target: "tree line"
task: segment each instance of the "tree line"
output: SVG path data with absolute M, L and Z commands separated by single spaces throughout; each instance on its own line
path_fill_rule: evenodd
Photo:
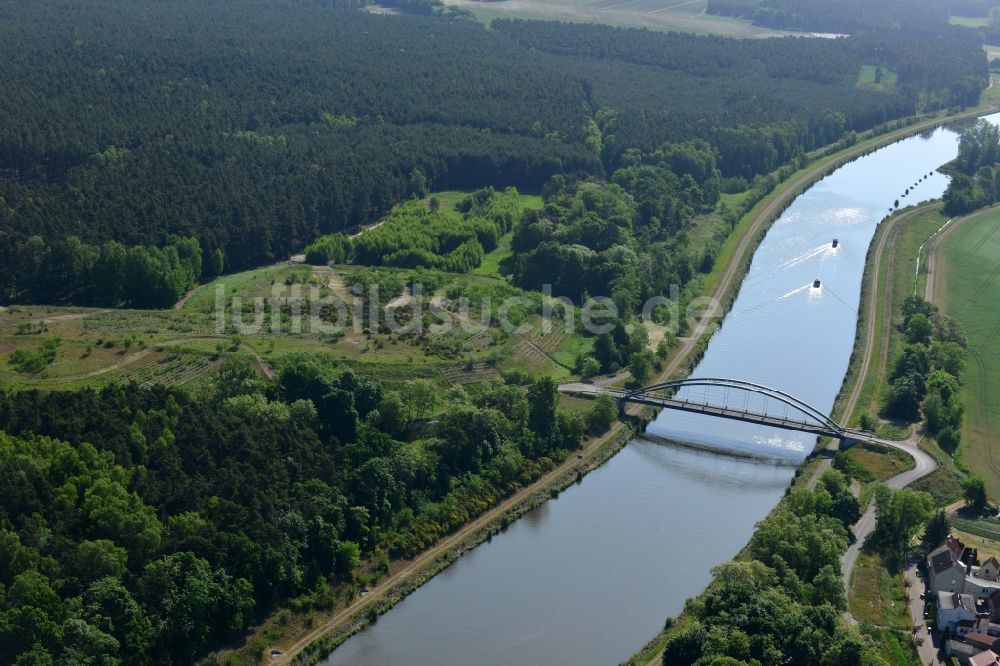
M 958 447 L 965 408 L 961 393 L 960 384 L 965 361 L 966 337 L 955 320 L 940 313 L 935 305 L 915 296 L 906 299 L 902 307 L 902 321 L 899 327 L 905 337 L 905 345 L 895 360 L 888 377 L 889 385 L 883 399 L 883 412 L 886 416 L 910 421 L 925 420 L 928 432 L 946 452 L 954 453 Z M 871 429 L 872 421 L 865 418 L 862 426 Z
M 861 0 L 829 0 L 825 2 L 817 0 L 709 0 L 707 13 L 749 19 L 757 25 L 780 29 L 815 31 L 852 34 L 865 29 L 915 23 L 942 26 L 948 24 L 951 3 L 965 10 L 972 3 L 964 2 L 949 3 L 932 0 L 887 0 L 877 3 L 865 2 Z
M 883 663 L 870 636 L 847 624 L 842 614 L 847 606 L 839 559 L 848 546 L 849 526 L 860 518 L 859 502 L 851 493 L 846 479 L 838 471 L 825 472 L 815 490 L 794 488 L 757 528 L 743 557 L 713 569 L 713 582 L 703 594 L 687 602 L 684 613 L 689 622 L 667 642 L 662 662 L 665 666 L 685 666 L 718 664 L 789 663 L 821 666 L 875 665 Z
M 992 204 L 1000 199 L 1000 128 L 984 119 L 980 119 L 974 127 L 964 131 L 960 137 L 958 157 L 943 168 L 952 178 L 943 197 L 946 213 L 950 215 L 961 215 Z
M 499 383 L 445 392 L 425 379 L 387 386 L 322 359 L 299 357 L 288 361 L 271 382 L 240 362 L 229 362 L 201 392 L 131 385 L 63 392 L 24 391 L 0 394 L 0 641 L 10 663 L 191 663 L 221 641 L 238 637 L 279 603 L 304 610 L 330 607 L 344 585 L 365 584 L 368 575 L 355 572 L 362 558 L 383 572 L 389 558 L 413 556 L 576 449 L 586 426 L 581 418 L 558 410 L 556 385 L 546 378 L 523 384 Z M 603 428 L 605 417 L 589 425 Z
M 225 261 L 219 248 L 207 262 L 203 262 L 201 245 L 195 237 L 179 238 L 172 236 L 164 246 L 139 245 L 128 247 L 116 241 L 106 241 L 100 245 L 84 243 L 76 235 L 48 242 L 41 236 L 33 235 L 23 239 L 0 244 L 0 258 L 6 269 L 0 275 L 0 299 L 7 301 L 50 303 L 65 303 L 114 307 L 163 308 L 172 306 L 202 278 L 221 274 Z

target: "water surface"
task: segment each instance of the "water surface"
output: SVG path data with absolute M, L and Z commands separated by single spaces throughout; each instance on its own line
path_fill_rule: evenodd
M 596 472 L 460 560 L 334 652 L 324 664 L 367 666 L 400 665 L 613 664 L 626 660 L 710 581 L 710 568 L 731 558 L 747 543 L 755 525 L 778 501 L 794 473 L 790 466 L 637 439 Z M 957 155 L 957 134 L 944 128 L 896 143 L 844 166 L 802 194 L 773 226 L 758 249 L 735 304 L 694 375 L 743 379 L 787 391 L 828 413 L 842 382 L 853 345 L 864 260 L 875 229 L 896 198 L 924 177 L 903 205 L 941 196 L 948 180 L 934 170 Z M 815 443 L 807 436 L 695 415 L 664 412 L 650 428 L 652 432 L 771 458 L 799 462 Z M 744 397 L 693 391 L 690 395 L 741 404 Z

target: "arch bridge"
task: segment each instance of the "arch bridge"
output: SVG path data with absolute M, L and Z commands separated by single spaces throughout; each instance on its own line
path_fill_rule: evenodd
M 701 377 L 668 381 L 633 390 L 611 389 L 590 386 L 590 390 L 573 391 L 569 386 L 567 392 L 612 395 L 623 413 L 627 403 L 648 405 L 653 407 L 706 415 L 835 438 L 847 444 L 872 438 L 872 434 L 845 428 L 818 409 L 788 393 L 752 382 L 724 378 Z M 678 390 L 705 387 L 705 399 L 697 400 L 689 389 L 682 398 L 677 396 Z M 724 393 L 722 401 L 710 401 L 707 396 L 710 389 Z M 730 405 L 730 393 L 744 396 L 742 405 Z M 749 396 L 758 396 L 754 403 L 762 403 L 762 407 L 750 404 Z M 574 385 L 581 388 L 587 385 Z

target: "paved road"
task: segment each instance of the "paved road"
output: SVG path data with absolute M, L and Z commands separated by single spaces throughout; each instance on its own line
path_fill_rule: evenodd
M 915 559 L 904 572 L 904 576 L 910 584 L 909 588 L 910 602 L 909 606 L 915 637 L 923 640 L 917 647 L 920 663 L 932 666 L 939 663 L 938 654 L 940 646 L 940 637 L 935 637 L 928 631 L 923 617 L 924 603 L 920 596 L 924 589 L 924 583 L 917 574 L 917 566 Z
M 869 441 L 906 452 L 914 459 L 915 466 L 887 480 L 885 484 L 894 489 L 902 488 L 931 473 L 937 468 L 937 463 L 931 456 L 918 447 L 918 442 L 923 437 L 915 432 L 908 441 L 895 441 L 872 437 Z M 873 501 L 853 529 L 855 539 L 843 556 L 841 563 L 845 589 L 849 589 L 852 572 L 864 543 L 873 531 L 876 525 L 875 507 Z M 856 621 L 848 614 L 849 621 Z

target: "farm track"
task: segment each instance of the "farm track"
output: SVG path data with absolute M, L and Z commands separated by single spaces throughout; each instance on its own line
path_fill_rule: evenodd
M 937 463 L 919 448 L 919 441 L 923 437 L 914 432 L 907 442 L 900 442 L 885 440 L 884 444 L 903 451 L 914 457 L 916 467 L 893 477 L 886 482 L 893 487 L 901 488 L 933 472 L 937 467 Z M 842 559 L 842 572 L 846 589 L 861 546 L 875 526 L 874 508 L 872 505 L 856 526 L 855 536 L 857 541 L 845 553 Z M 939 126 L 945 122 L 968 117 L 977 117 L 997 110 L 994 108 L 976 110 L 954 115 L 949 118 L 919 123 L 900 131 L 889 133 L 878 142 L 876 147 L 882 147 L 902 138 L 930 128 Z M 801 193 L 798 189 L 803 178 L 801 177 L 779 197 L 782 204 L 790 197 L 795 198 Z M 830 466 L 830 459 L 824 459 L 818 466 L 817 472 L 809 481 L 809 487 L 814 487 L 823 470 Z M 651 657 L 642 659 L 644 664 L 659 664 L 662 660 L 663 648 L 653 652 Z M 837 163 L 838 167 L 859 156 L 863 151 L 853 151 Z M 934 247 L 940 244 L 941 238 L 953 232 L 958 225 L 954 225 L 937 237 Z M 873 337 L 873 322 L 869 320 L 866 324 L 866 337 Z M 814 167 L 807 172 L 814 180 L 818 180 L 817 173 L 822 169 Z M 868 359 L 862 359 L 863 364 L 870 364 L 871 346 L 866 344 Z M 773 210 L 778 202 L 773 200 L 766 210 Z M 863 382 L 863 374 L 854 379 L 857 384 Z M 874 286 L 868 287 L 873 291 L 877 289 L 877 279 Z M 927 290 L 934 288 L 928 279 Z M 730 269 L 740 262 L 735 261 L 730 265 Z M 929 272 L 932 268 L 929 260 L 927 268 Z M 856 386 L 852 386 L 852 394 L 857 390 Z M 737 255 L 742 258 L 744 252 L 740 251 Z M 874 294 L 870 294 L 868 300 L 873 300 Z M 760 222 L 760 215 L 755 223 Z M 747 237 L 754 232 L 749 231 Z M 848 614 L 849 619 L 854 619 Z
M 194 336 L 154 343 L 153 348 L 148 347 L 133 353 L 124 356 L 117 362 L 85 373 L 56 377 L 39 378 L 32 381 L 53 384 L 75 382 L 97 377 L 135 364 L 153 353 L 156 347 L 176 347 L 193 342 L 225 340 L 229 339 L 222 336 Z M 259 354 L 256 350 L 248 345 L 244 344 L 240 347 L 248 351 L 255 359 L 261 370 L 268 378 L 272 378 L 276 375 L 273 369 Z
M 924 292 L 925 301 L 938 303 L 942 302 L 944 285 L 940 279 L 938 263 L 940 249 L 944 241 L 959 231 L 956 242 L 964 240 L 976 227 L 968 223 L 987 211 L 997 209 L 993 208 L 977 212 L 971 215 L 956 219 L 947 230 L 934 239 L 928 249 L 928 258 L 927 262 L 928 274 Z M 966 348 L 974 359 L 980 378 L 980 400 L 982 405 L 989 405 L 988 372 L 978 350 L 971 345 Z M 986 445 L 987 466 L 1000 478 L 1000 464 L 997 460 L 992 447 Z M 998 266 L 983 282 L 972 298 L 979 298 L 1000 271 Z M 977 242 L 973 249 L 974 255 L 983 245 L 1000 228 L 997 224 L 984 238 Z M 985 410 L 980 413 L 977 425 L 981 432 L 987 431 L 990 425 L 982 420 Z M 1000 331 L 1000 323 L 993 330 L 986 345 L 987 349 Z

